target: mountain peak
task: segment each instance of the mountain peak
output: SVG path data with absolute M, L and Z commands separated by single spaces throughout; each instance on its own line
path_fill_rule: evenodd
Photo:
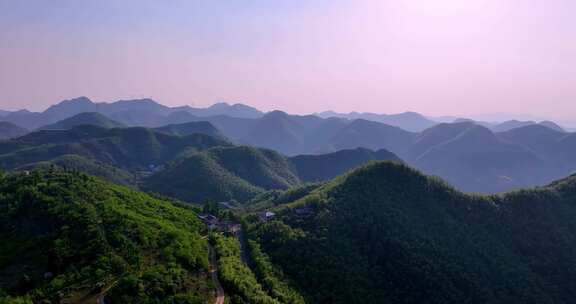
M 59 111 L 65 108 L 70 107 L 80 107 L 91 106 L 95 105 L 95 103 L 91 101 L 88 97 L 82 96 L 74 98 L 65 100 L 64 100 L 55 105 L 50 106 L 45 112 L 52 112 Z
M 565 132 L 566 132 L 563 128 L 554 122 L 552 121 L 540 121 L 542 122 L 538 123 L 539 125 L 547 127 L 556 131 Z
M 227 102 L 218 102 L 208 107 L 209 108 L 214 109 L 218 109 L 227 108 L 231 106 L 232 105 Z
M 283 111 L 277 110 L 272 110 L 274 111 L 267 112 L 264 116 L 263 118 L 288 118 L 289 116 L 289 114 Z
M 453 140 L 461 140 L 467 142 L 488 142 L 497 141 L 497 138 L 493 132 L 489 129 L 483 126 L 474 124 L 469 127 L 463 132 Z
M 160 105 L 159 103 L 152 99 L 148 98 L 142 98 L 138 99 L 124 100 L 119 100 L 113 103 L 120 104 L 126 104 L 139 103 L 143 104 Z
M 227 102 L 218 102 L 206 108 L 195 108 L 189 107 L 185 110 L 194 115 L 202 117 L 213 116 L 217 116 L 221 115 L 240 118 L 248 118 L 252 119 L 261 117 L 263 113 L 257 109 L 241 103 L 237 103 L 231 104 Z

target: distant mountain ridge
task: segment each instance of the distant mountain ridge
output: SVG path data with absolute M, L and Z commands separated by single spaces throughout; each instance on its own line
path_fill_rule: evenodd
M 257 109 L 240 103 L 231 104 L 224 102 L 220 102 L 210 106 L 206 108 L 196 108 L 187 106 L 175 108 L 177 110 L 187 112 L 193 115 L 201 117 L 212 116 L 225 115 L 233 117 L 244 118 L 258 118 L 264 115 L 264 113 Z
M 513 129 L 524 127 L 532 125 L 541 125 L 560 132 L 565 132 L 564 128 L 561 127 L 557 124 L 551 121 L 543 121 L 539 122 L 531 121 L 527 121 L 509 120 L 493 126 L 492 125 L 491 129 L 496 132 L 504 132 L 509 131 Z
M 221 139 L 227 138 L 216 128 L 209 122 L 205 121 L 193 121 L 189 122 L 180 124 L 172 124 L 157 128 L 154 129 L 157 131 L 178 136 L 186 136 L 194 134 L 203 134 L 212 136 Z
M 95 112 L 84 112 L 62 120 L 50 125 L 44 126 L 40 129 L 48 130 L 69 129 L 83 125 L 90 125 L 105 128 L 118 128 L 127 127 L 123 124 L 110 119 L 102 114 Z
M 57 117 L 62 117 L 81 111 L 93 111 L 88 114 L 78 113 L 78 117 L 89 116 L 69 125 L 74 126 L 82 122 L 107 127 L 116 123 L 130 127 L 137 126 L 151 128 L 162 133 L 181 136 L 193 133 L 206 134 L 235 144 L 275 150 L 288 157 L 300 155 L 326 154 L 359 148 L 365 148 L 375 151 L 384 149 L 393 153 L 410 165 L 422 170 L 426 173 L 440 176 L 464 191 L 481 192 L 499 192 L 525 187 L 542 185 L 576 171 L 576 137 L 553 122 L 547 121 L 540 122 L 511 120 L 498 124 L 461 119 L 454 123 L 435 123 L 420 132 L 410 132 L 404 128 L 383 123 L 374 120 L 385 120 L 397 124 L 417 121 L 422 129 L 432 121 L 421 115 L 409 112 L 396 115 L 379 115 L 367 113 L 351 113 L 365 118 L 356 119 L 333 117 L 324 118 L 313 115 L 292 115 L 281 111 L 261 112 L 245 105 L 220 103 L 204 109 L 188 107 L 166 107 L 150 99 L 126 100 L 110 103 L 95 103 L 84 97 L 61 102 L 42 113 L 23 111 L 11 113 L 4 119 L 15 124 L 28 120 L 30 126 L 40 125 L 55 128 L 53 123 L 45 123 Z M 49 134 L 42 134 L 44 138 L 60 139 Z M 325 116 L 338 116 L 338 113 L 324 113 Z M 61 121 L 74 120 L 72 116 Z
M 13 123 L 0 121 L 0 140 L 8 139 L 17 137 L 22 136 L 28 133 L 28 130 L 25 129 L 18 126 L 14 124 Z
M 554 166 L 543 159 L 537 154 L 524 146 L 503 140 L 484 126 L 472 125 L 465 129 L 454 137 L 431 147 L 415 159 L 414 163 L 416 167 L 430 174 L 440 176 L 463 191 L 474 192 L 482 188 L 481 192 L 499 192 L 506 191 L 512 188 L 520 188 L 529 185 L 545 184 L 554 180 Z
M 345 114 L 343 113 L 338 113 L 331 111 L 324 111 L 326 112 L 315 113 L 315 115 L 325 118 L 332 117 L 344 118 L 353 120 L 362 119 L 379 122 L 389 125 L 398 127 L 411 132 L 420 132 L 438 123 L 416 112 L 407 112 L 396 114 L 385 114 L 365 113 L 353 112 Z
M 264 114 L 257 109 L 241 104 L 218 103 L 206 108 L 194 108 L 189 106 L 172 108 L 163 105 L 151 99 L 120 100 L 115 102 L 107 103 L 96 103 L 85 97 L 79 97 L 73 99 L 65 100 L 48 108 L 48 109 L 42 112 L 30 112 L 25 110 L 13 112 L 7 112 L 2 115 L 2 120 L 9 122 L 28 129 L 36 129 L 46 125 L 52 124 L 79 114 L 87 112 L 93 112 L 102 114 L 112 119 L 129 126 L 137 126 L 156 127 L 172 123 L 166 118 L 170 115 L 177 112 L 183 112 L 191 114 L 193 116 L 202 117 L 218 115 L 225 115 L 233 117 L 248 118 L 258 118 Z
M 98 112 L 127 125 L 132 126 L 158 127 L 163 125 L 187 122 L 198 117 L 228 116 L 237 118 L 256 119 L 263 117 L 266 113 L 248 105 L 237 103 L 230 104 L 225 102 L 220 102 L 205 108 L 200 108 L 188 106 L 168 107 L 148 98 L 96 103 L 83 96 L 63 101 L 51 106 L 43 112 L 31 112 L 26 110 L 14 111 L 8 111 L 0 110 L 0 119 L 28 129 L 35 129 L 84 112 Z M 322 118 L 340 118 L 348 120 L 364 119 L 398 127 L 411 132 L 420 132 L 441 122 L 458 122 L 471 119 L 459 119 L 455 117 L 446 117 L 430 118 L 416 112 L 406 112 L 395 114 L 383 114 L 364 112 L 339 113 L 332 111 L 325 111 L 312 114 Z M 533 121 L 526 121 L 511 120 L 497 123 L 476 121 L 476 123 L 490 128 L 497 132 L 507 131 L 511 129 L 537 123 Z M 565 129 L 553 121 L 541 121 L 540 124 L 559 130 Z M 180 116 L 180 121 L 175 121 L 173 115 L 179 112 L 189 114 L 187 118 L 183 120 L 184 116 Z
M 152 175 L 144 180 L 143 186 L 146 190 L 160 193 L 181 199 L 186 201 L 199 202 L 209 199 L 220 201 L 235 199 L 241 201 L 246 201 L 268 190 L 278 189 L 283 190 L 313 182 L 324 182 L 355 168 L 376 160 L 402 162 L 395 154 L 384 150 L 374 151 L 366 149 L 345 150 L 330 154 L 322 155 L 310 155 L 291 157 L 286 157 L 272 150 L 242 146 L 217 147 L 204 151 L 200 151 L 169 165 L 167 169 Z

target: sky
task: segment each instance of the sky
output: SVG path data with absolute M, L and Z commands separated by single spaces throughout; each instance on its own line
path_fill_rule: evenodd
M 167 105 L 205 106 L 221 101 L 245 103 L 264 110 L 278 109 L 294 113 L 310 113 L 323 110 L 392 113 L 415 111 L 429 115 L 471 116 L 498 113 L 520 114 L 576 121 L 576 1 L 570 0 L 190 0 L 0 0 L 0 108 L 13 110 L 23 108 L 39 111 L 63 99 L 85 96 L 99 102 L 148 97 Z

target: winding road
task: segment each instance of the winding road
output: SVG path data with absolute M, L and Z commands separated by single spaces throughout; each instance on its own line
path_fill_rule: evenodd
M 225 295 L 224 290 L 218 278 L 218 271 L 215 251 L 213 247 L 209 244 L 210 263 L 210 267 L 209 271 L 213 282 L 216 287 L 216 292 L 217 290 L 215 304 L 224 304 L 225 302 Z

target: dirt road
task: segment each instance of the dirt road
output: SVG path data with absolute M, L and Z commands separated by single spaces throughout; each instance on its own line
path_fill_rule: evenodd
M 225 295 L 224 290 L 222 287 L 218 278 L 218 271 L 215 251 L 213 247 L 209 245 L 210 259 L 210 269 L 209 271 L 213 282 L 216 287 L 217 291 L 216 297 L 215 304 L 224 304 L 225 300 Z

